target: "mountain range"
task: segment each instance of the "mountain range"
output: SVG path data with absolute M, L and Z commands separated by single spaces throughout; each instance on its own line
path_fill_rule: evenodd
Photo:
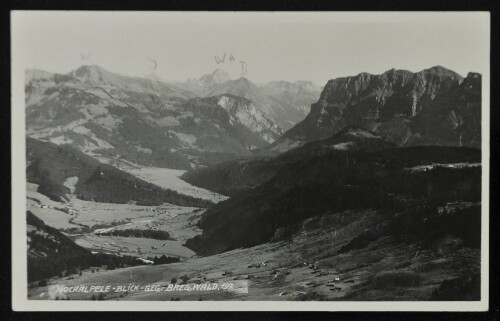
M 311 106 L 311 111 L 306 118 L 288 131 L 269 148 L 279 152 L 302 145 L 306 142 L 326 138 L 351 125 L 362 127 L 402 146 L 423 145 L 441 145 L 481 147 L 481 74 L 470 73 L 464 78 L 452 71 L 440 66 L 436 66 L 416 73 L 404 70 L 392 69 L 380 75 L 362 73 L 355 76 L 332 79 L 325 86 L 318 101 Z
M 284 131 L 288 130 L 305 117 L 309 112 L 311 104 L 317 101 L 322 88 L 309 81 L 298 81 L 294 82 L 278 81 L 273 81 L 263 84 L 256 84 L 244 77 L 235 80 L 231 79 L 230 75 L 221 69 L 217 69 L 211 74 L 204 75 L 198 79 L 190 79 L 184 82 L 179 82 L 173 83 L 181 88 L 191 91 L 203 97 L 225 94 L 230 94 L 245 98 L 251 101 L 260 109 L 275 123 Z
M 226 160 L 253 155 L 255 150 L 264 148 L 275 141 L 285 131 L 277 124 L 281 113 L 288 115 L 285 122 L 290 126 L 306 116 L 308 105 L 316 100 L 320 90 L 309 82 L 286 83 L 278 86 L 272 83 L 259 88 L 247 79 L 229 80 L 227 74 L 219 70 L 196 81 L 190 80 L 183 83 L 166 83 L 151 75 L 146 78 L 124 76 L 110 72 L 98 66 L 83 66 L 67 74 L 55 74 L 38 70 L 27 70 L 25 79 L 27 132 L 30 137 L 48 140 L 57 144 L 71 144 L 89 155 L 110 158 L 116 161 L 131 161 L 139 164 L 182 169 L 208 165 Z M 282 98 L 270 99 L 272 92 L 281 92 Z M 297 102 L 290 105 L 286 102 L 292 98 Z M 207 91 L 203 96 L 197 86 Z

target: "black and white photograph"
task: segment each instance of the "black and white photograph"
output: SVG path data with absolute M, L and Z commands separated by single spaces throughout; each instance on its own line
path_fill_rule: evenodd
M 11 16 L 12 65 L 13 289 L 14 309 L 23 310 L 364 310 L 421 310 L 482 311 L 487 309 L 488 295 L 489 106 L 490 16 L 487 12 L 248 12 L 12 11 Z

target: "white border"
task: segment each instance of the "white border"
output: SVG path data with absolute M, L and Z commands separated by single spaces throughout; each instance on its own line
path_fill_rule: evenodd
M 393 301 L 376 302 L 354 301 L 317 302 L 247 301 L 182 301 L 178 302 L 162 301 L 135 301 L 131 302 L 113 301 L 35 301 L 27 299 L 27 251 L 25 214 L 26 210 L 25 131 L 24 72 L 29 66 L 24 65 L 24 53 L 30 51 L 26 40 L 19 37 L 22 26 L 22 11 L 12 11 L 11 16 L 11 48 L 12 60 L 11 65 L 12 103 L 11 107 L 12 149 L 12 308 L 16 311 L 487 311 L 489 299 L 489 199 L 490 131 L 490 76 L 489 72 L 490 60 L 490 43 L 486 43 L 488 55 L 481 58 L 485 65 L 487 72 L 482 73 L 482 185 L 482 232 L 481 265 L 481 301 L 465 302 L 423 302 Z M 333 16 L 345 19 L 355 15 L 383 19 L 386 14 L 423 14 L 418 12 L 405 13 L 395 12 L 330 12 Z M 490 40 L 490 12 L 470 12 L 466 14 L 479 15 L 483 20 Z M 245 13 L 258 15 L 273 14 L 283 18 L 288 13 L 249 12 Z M 454 14 L 449 12 L 441 12 L 438 14 Z M 178 11 L 176 15 L 185 14 Z M 317 14 L 315 11 L 307 14 Z M 428 16 L 431 13 L 422 13 Z

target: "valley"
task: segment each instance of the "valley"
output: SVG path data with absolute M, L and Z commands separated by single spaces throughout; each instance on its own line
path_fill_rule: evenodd
M 181 194 L 191 196 L 196 198 L 203 199 L 216 203 L 227 199 L 227 197 L 209 190 L 197 187 L 186 182 L 180 178 L 187 171 L 183 170 L 179 170 L 163 168 L 138 166 L 133 164 L 128 163 L 120 167 L 122 170 L 148 182 L 164 188 L 170 188 L 175 190 Z
M 36 184 L 28 184 L 28 208 L 49 224 L 63 231 L 80 246 L 94 253 L 136 257 L 146 266 L 126 266 L 111 270 L 104 266 L 91 266 L 64 277 L 51 277 L 47 283 L 29 288 L 29 299 L 53 299 L 90 300 L 92 296 L 86 293 L 53 294 L 56 285 L 70 286 L 106 284 L 115 287 L 128 283 L 167 288 L 173 279 L 183 280 L 181 284 L 207 282 L 243 284 L 249 291 L 139 291 L 108 293 L 101 300 L 267 300 L 320 301 L 343 300 L 448 300 L 450 294 L 446 284 L 452 281 L 463 295 L 456 299 L 477 300 L 478 293 L 480 249 L 478 239 L 481 216 L 481 205 L 472 190 L 464 189 L 463 183 L 454 184 L 449 179 L 461 181 L 477 168 L 477 152 L 463 148 L 435 150 L 431 148 L 391 150 L 381 149 L 364 154 L 363 150 L 351 150 L 351 171 L 384 160 L 392 172 L 397 165 L 406 181 L 440 170 L 449 177 L 444 183 L 453 193 L 436 194 L 425 202 L 415 200 L 416 191 L 373 203 L 351 205 L 324 207 L 324 201 L 312 207 L 317 198 L 302 196 L 302 208 L 308 208 L 310 214 L 297 220 L 293 210 L 288 207 L 288 220 L 273 222 L 274 231 L 263 220 L 258 226 L 263 232 L 244 233 L 239 228 L 253 229 L 250 220 L 242 227 L 238 220 L 246 217 L 244 213 L 234 216 L 216 212 L 227 207 L 233 211 L 264 203 L 255 202 L 253 196 L 258 190 L 241 193 L 208 209 L 209 213 L 204 209 L 166 204 L 155 206 L 104 203 L 80 200 L 73 197 L 64 204 L 52 201 L 38 192 Z M 302 152 L 310 156 L 307 172 L 322 164 L 322 157 L 342 156 L 347 152 L 343 149 L 322 148 L 350 140 L 349 146 L 363 146 L 358 130 L 352 130 L 332 140 L 305 146 L 288 156 L 287 160 L 268 182 L 259 185 L 291 183 L 282 177 L 287 167 L 294 168 L 294 183 L 301 182 L 297 164 L 304 160 Z M 165 238 L 137 237 L 137 231 L 166 231 Z M 153 257 L 178 257 L 181 262 L 153 265 Z M 351 177 L 350 192 L 342 192 L 346 201 L 349 194 L 356 191 Z M 186 182 L 177 184 L 162 186 L 171 188 L 191 186 Z M 270 238 L 252 238 L 270 232 Z M 376 179 L 387 176 L 378 169 Z M 251 203 L 230 207 L 245 201 L 248 197 Z M 322 170 L 323 180 L 327 180 L 329 173 Z M 224 222 L 213 221 L 216 216 L 222 216 Z M 277 218 L 280 214 L 277 207 L 272 207 Z M 253 215 L 259 215 L 260 210 L 252 210 Z M 234 248 L 220 246 L 233 243 Z M 363 184 L 372 185 L 364 178 Z M 462 186 L 463 191 L 451 186 Z M 321 181 L 315 181 L 323 188 Z M 168 171 L 164 175 L 174 175 Z
M 28 209 L 50 226 L 62 231 L 79 245 L 91 251 L 116 254 L 132 255 L 144 258 L 165 255 L 181 257 L 190 257 L 195 253 L 182 245 L 186 240 L 202 232 L 195 224 L 203 212 L 203 209 L 192 207 L 184 207 L 167 204 L 159 206 L 141 206 L 129 204 L 119 204 L 84 201 L 73 197 L 69 202 L 64 204 L 52 201 L 36 191 L 36 184 L 28 184 Z M 149 231 L 158 232 L 156 238 L 144 237 L 126 237 L 109 235 L 119 230 L 128 231 Z M 156 239 L 164 235 L 169 235 L 163 239 Z

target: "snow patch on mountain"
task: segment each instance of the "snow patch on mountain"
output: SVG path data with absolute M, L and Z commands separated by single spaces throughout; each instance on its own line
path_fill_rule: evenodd
M 92 134 L 91 133 L 90 129 L 83 126 L 77 126 L 75 127 L 71 130 L 75 133 L 86 135 Z
M 348 150 L 353 144 L 353 142 L 342 142 L 344 143 L 339 143 L 331 146 L 332 149 L 339 150 Z
M 74 142 L 70 139 L 62 135 L 60 136 L 52 137 L 49 139 L 48 139 L 49 141 L 58 145 L 69 144 L 73 143 Z
M 288 139 L 285 139 L 278 144 L 272 147 L 271 149 L 272 151 L 283 152 L 290 150 L 294 148 L 300 147 L 306 143 L 302 141 L 296 141 Z
M 152 150 L 148 148 L 144 148 L 139 146 L 134 146 L 134 148 L 138 151 L 148 154 L 152 155 L 150 154 L 152 154 Z
M 91 142 L 86 141 L 88 147 L 87 149 L 92 151 L 96 149 L 114 149 L 114 146 L 107 142 L 97 137 L 94 133 L 90 133 L 87 137 L 92 140 L 95 144 Z
M 171 130 L 168 131 L 168 132 L 173 135 L 177 137 L 181 142 L 185 144 L 191 148 L 197 148 L 197 146 L 195 145 L 197 141 L 197 139 L 194 135 L 190 134 L 181 133 Z
M 372 138 L 380 138 L 380 136 L 378 136 L 368 131 L 361 129 L 351 129 L 346 132 L 346 135 L 350 135 L 355 137 Z
M 68 177 L 63 184 L 65 186 L 69 188 L 71 192 L 71 194 L 73 194 L 75 190 L 75 187 L 78 182 L 79 178 L 76 176 L 72 176 L 74 177 Z
M 159 119 L 149 118 L 149 119 L 153 121 L 157 124 L 162 127 L 179 126 L 180 124 L 179 120 L 176 118 L 171 116 L 167 116 Z
M 108 130 L 116 130 L 118 127 L 122 122 L 122 120 L 118 118 L 112 116 L 108 114 L 103 117 L 99 117 L 94 120 L 94 122 L 100 125 Z
M 217 104 L 223 108 L 228 112 L 230 112 L 234 105 L 234 103 L 233 105 L 234 100 L 231 100 L 231 98 L 227 96 L 221 96 Z
M 480 167 L 483 165 L 480 163 L 467 163 L 464 162 L 460 163 L 435 163 L 420 165 L 412 167 L 404 168 L 404 170 L 411 173 L 418 172 L 423 172 L 439 168 L 457 169 L 466 168 Z

